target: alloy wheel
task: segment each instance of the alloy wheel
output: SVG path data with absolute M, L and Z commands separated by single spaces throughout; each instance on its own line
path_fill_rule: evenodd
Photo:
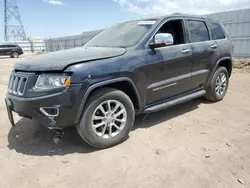
M 95 110 L 92 116 L 92 127 L 96 135 L 102 138 L 108 139 L 117 136 L 123 129 L 126 124 L 127 118 L 127 113 L 126 109 L 122 103 L 116 100 L 109 100 L 102 102 Z
M 226 73 L 221 72 L 223 73 L 220 73 L 216 79 L 215 91 L 217 95 L 221 96 L 222 95 L 225 93 L 227 85 L 227 78 L 225 74 Z

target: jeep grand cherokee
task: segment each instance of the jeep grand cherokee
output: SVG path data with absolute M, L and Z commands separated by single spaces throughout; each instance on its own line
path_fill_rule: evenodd
M 15 125 L 12 113 L 13 111 L 24 117 L 35 119 L 50 129 L 62 129 L 75 125 L 79 134 L 89 144 L 97 148 L 107 148 L 122 142 L 128 135 L 134 123 L 135 114 L 148 113 L 164 109 L 177 104 L 199 97 L 204 97 L 208 100 L 216 102 L 222 100 L 227 91 L 232 70 L 232 45 L 222 26 L 218 23 L 209 19 L 202 17 L 178 14 L 173 14 L 168 16 L 123 22 L 108 28 L 101 32 L 82 47 L 73 49 L 50 53 L 25 60 L 16 64 L 10 76 L 6 104 L 11 124 Z

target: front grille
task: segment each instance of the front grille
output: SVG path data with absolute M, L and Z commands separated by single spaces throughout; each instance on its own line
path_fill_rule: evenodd
M 22 96 L 24 93 L 28 78 L 26 77 L 25 77 L 18 75 L 11 75 L 9 80 L 8 91 L 10 93 L 15 95 Z

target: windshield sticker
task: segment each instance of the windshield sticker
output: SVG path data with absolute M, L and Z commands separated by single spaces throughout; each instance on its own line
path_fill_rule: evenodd
M 144 21 L 142 21 L 138 22 L 138 25 L 152 25 L 156 23 L 156 21 L 148 20 Z

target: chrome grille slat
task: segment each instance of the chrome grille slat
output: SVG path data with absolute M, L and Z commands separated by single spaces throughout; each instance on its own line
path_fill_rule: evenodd
M 26 86 L 27 80 L 27 78 L 23 78 L 21 84 L 20 83 L 19 93 L 17 94 L 22 95 L 24 94 L 24 90 Z
M 8 92 L 12 94 L 22 96 L 24 93 L 25 89 L 28 79 L 28 78 L 22 75 L 17 74 L 13 74 L 10 76 L 8 88 Z
M 14 76 L 11 76 L 10 79 L 8 89 L 9 92 L 12 93 L 12 89 L 14 78 Z
M 14 78 L 14 82 L 12 90 L 14 95 L 15 93 L 16 95 L 17 83 L 18 77 L 15 76 Z
M 20 79 L 18 83 L 17 92 L 18 96 L 20 92 L 20 89 L 22 82 L 24 78 L 20 77 Z
M 12 94 L 14 92 L 14 88 L 16 77 L 14 75 L 13 81 L 12 88 L 11 86 Z
M 21 78 L 19 77 L 17 79 L 16 90 L 15 91 L 17 95 L 18 92 L 18 88 L 20 81 Z

